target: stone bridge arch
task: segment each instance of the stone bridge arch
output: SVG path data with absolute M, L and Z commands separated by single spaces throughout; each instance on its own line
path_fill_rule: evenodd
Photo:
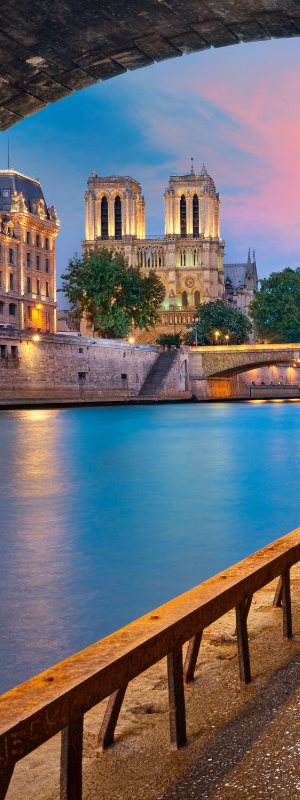
M 300 344 L 286 344 L 282 345 L 253 345 L 183 348 L 189 351 L 190 377 L 192 392 L 200 399 L 209 399 L 216 395 L 221 398 L 233 396 L 236 390 L 235 378 L 240 374 L 261 367 L 284 364 L 300 364 Z
M 12 3 L 1 4 L 1 55 L 0 130 L 5 131 L 26 117 L 67 96 L 100 81 L 168 59 L 208 49 L 276 38 L 300 36 L 300 9 L 296 0 L 274 0 L 267 5 L 264 0 L 236 0 L 234 4 L 228 0 L 212 0 L 208 1 L 189 0 L 183 5 L 174 0 L 163 3 L 151 2 L 146 4 L 144 0 L 114 0 L 109 5 L 103 0 L 93 0 L 85 4 L 77 0 L 55 0 L 51 3 L 37 3 L 24 4 L 23 0 L 16 0 Z

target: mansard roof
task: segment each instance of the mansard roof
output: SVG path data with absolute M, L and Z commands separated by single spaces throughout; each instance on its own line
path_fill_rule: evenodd
M 43 200 L 45 204 L 45 214 L 48 211 L 43 193 L 39 181 L 24 175 L 15 170 L 11 169 L 9 170 L 0 170 L 0 210 L 9 210 L 11 205 L 13 195 L 14 191 L 18 194 L 22 193 L 29 212 L 32 212 L 32 203 L 41 200 Z M 10 190 L 10 197 L 3 197 L 3 190 Z

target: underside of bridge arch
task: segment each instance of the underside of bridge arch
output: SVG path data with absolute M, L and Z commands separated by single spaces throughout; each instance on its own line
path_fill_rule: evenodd
M 232 368 L 216 372 L 207 376 L 207 380 L 212 380 L 220 378 L 229 378 L 237 375 L 243 373 L 248 372 L 252 370 L 259 369 L 263 367 L 269 367 L 274 366 L 287 365 L 291 366 L 296 363 L 294 359 L 285 358 L 258 361 L 233 367 Z M 300 364 L 297 363 L 297 366 L 300 366 Z
M 8 1 L 1 6 L 0 56 L 0 130 L 4 131 L 42 108 L 92 84 L 157 62 L 210 48 L 271 39 L 300 36 L 300 5 L 298 0 L 238 0 L 202 0 L 167 0 L 113 0 L 109 4 L 104 0 L 50 0 Z

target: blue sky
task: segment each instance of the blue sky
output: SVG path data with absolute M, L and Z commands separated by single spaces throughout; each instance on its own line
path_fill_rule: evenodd
M 300 164 L 299 154 L 300 92 L 300 57 L 299 38 L 221 48 L 174 59 L 103 82 L 52 105 L 16 126 L 9 132 L 11 166 L 26 174 L 39 177 L 48 205 L 55 204 L 62 228 L 57 239 L 57 262 L 58 280 L 68 260 L 80 246 L 84 231 L 84 196 L 87 179 L 95 166 L 99 175 L 129 174 L 140 181 L 146 201 L 146 232 L 164 235 L 164 189 L 172 172 L 187 172 L 193 155 L 195 169 L 201 169 L 203 160 L 220 193 L 221 234 L 226 241 L 226 261 L 245 260 L 248 247 L 256 249 L 259 276 L 263 277 L 272 271 L 300 264 L 299 252 Z M 7 134 L 0 134 L 0 167 L 7 167 Z M 59 294 L 59 306 L 66 306 L 66 301 Z

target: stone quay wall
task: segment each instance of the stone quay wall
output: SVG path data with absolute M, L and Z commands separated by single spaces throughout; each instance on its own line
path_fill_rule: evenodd
M 100 340 L 73 334 L 40 334 L 38 340 L 30 332 L 0 328 L 0 407 L 45 404 L 120 402 L 174 401 L 194 399 L 200 401 L 234 399 L 247 399 L 264 396 L 300 396 L 300 348 L 274 353 L 260 353 L 264 365 L 256 364 L 254 358 L 260 357 L 257 349 L 247 356 L 252 366 L 246 371 L 231 373 L 239 368 L 245 369 L 246 354 L 243 348 L 224 354 L 206 349 L 182 347 L 177 352 L 171 368 L 163 378 L 154 398 L 138 397 L 141 387 L 162 350 L 157 345 L 130 343 L 125 340 Z M 266 364 L 266 359 L 271 358 L 289 359 L 289 363 Z M 223 372 L 227 365 L 229 375 Z
M 38 342 L 30 332 L 5 329 L 0 329 L 0 406 L 44 402 L 52 403 L 122 401 L 137 396 L 146 377 L 159 354 L 159 347 L 155 345 L 134 344 L 121 340 L 94 340 L 76 335 L 40 334 Z

